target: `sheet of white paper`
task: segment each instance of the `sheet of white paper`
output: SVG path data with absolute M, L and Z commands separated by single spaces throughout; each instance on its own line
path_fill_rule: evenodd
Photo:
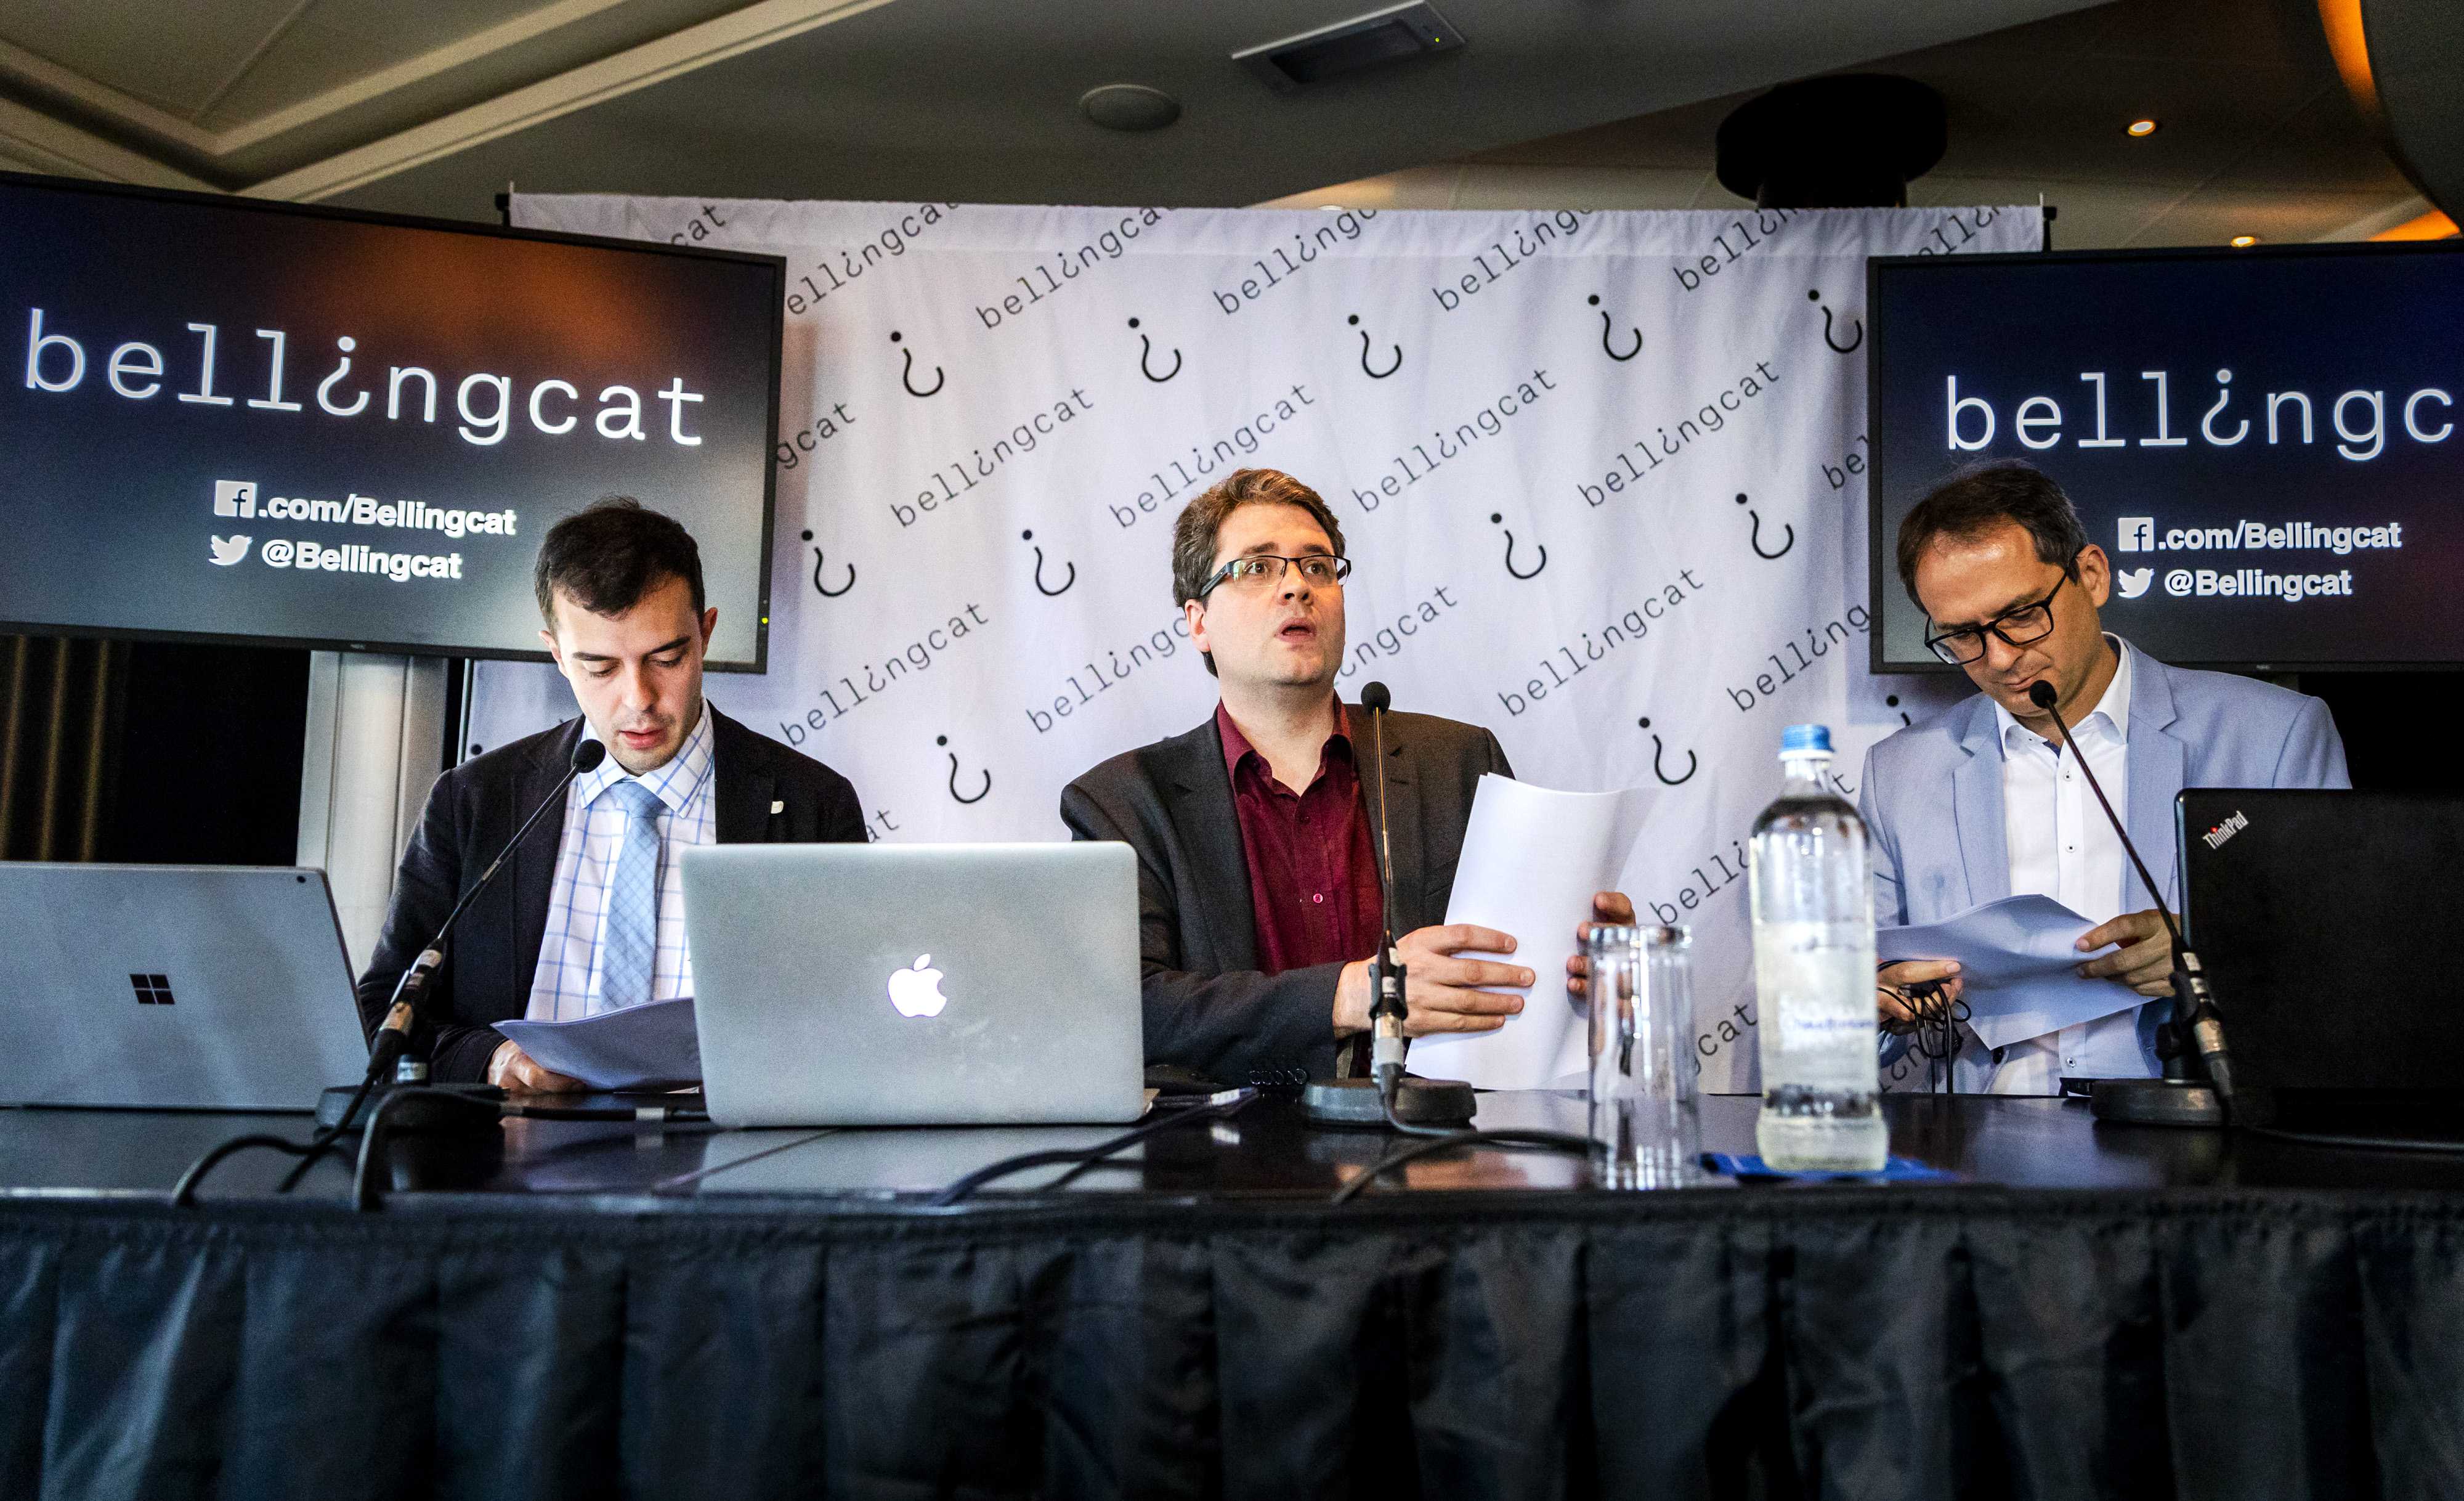
M 1566 960 L 1575 952 L 1574 929 L 1592 916 L 1592 894 L 1612 888 L 1639 835 L 1649 796 L 1642 788 L 1597 794 L 1555 791 L 1489 773 L 1479 782 L 1445 917 L 1447 923 L 1471 923 L 1512 934 L 1519 947 L 1504 959 L 1533 970 L 1537 983 L 1524 991 L 1526 1009 L 1493 1033 L 1424 1036 L 1410 1045 L 1409 1067 L 1424 1076 L 1463 1079 L 1482 1089 L 1539 1089 L 1571 1072 L 1587 1071 L 1587 1021 L 1564 991 Z
M 679 997 L 562 1022 L 514 1020 L 496 1023 L 496 1029 L 544 1068 L 580 1079 L 595 1089 L 613 1090 L 699 1081 L 701 1074 L 693 998 Z
M 2075 949 L 2076 940 L 2095 924 L 2048 895 L 2026 894 L 1985 903 L 1935 923 L 1879 929 L 1876 951 L 1880 960 L 1955 960 L 1962 965 L 1963 996 L 1970 1015 L 1969 1026 L 1989 1048 L 1999 1048 L 2137 1006 L 2145 999 L 2114 979 L 2080 979 L 2075 967 L 2091 957 Z

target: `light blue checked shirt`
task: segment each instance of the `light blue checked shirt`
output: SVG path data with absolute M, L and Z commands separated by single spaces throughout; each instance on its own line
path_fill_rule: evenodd
M 696 725 L 673 760 L 637 779 L 610 756 L 592 771 L 573 781 L 568 795 L 545 932 L 525 1016 L 534 1021 L 575 1020 L 609 1009 L 602 999 L 603 930 L 627 819 L 617 800 L 599 796 L 618 781 L 637 780 L 664 805 L 656 820 L 660 833 L 659 903 L 651 1000 L 665 1000 L 694 994 L 686 940 L 679 850 L 715 842 L 715 786 L 710 713 L 705 703 Z M 599 739 L 585 722 L 584 737 Z

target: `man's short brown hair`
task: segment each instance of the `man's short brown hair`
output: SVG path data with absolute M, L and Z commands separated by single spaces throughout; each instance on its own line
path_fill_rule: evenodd
M 1177 520 L 1173 552 L 1175 601 L 1182 605 L 1199 598 L 1214 572 L 1216 544 L 1222 522 L 1233 511 L 1246 504 L 1289 504 L 1305 510 L 1326 533 L 1336 556 L 1343 556 L 1345 545 L 1340 526 L 1328 505 L 1315 491 L 1284 472 L 1267 469 L 1242 469 L 1232 474 L 1190 502 Z
M 539 609 L 550 631 L 557 628 L 553 596 L 561 589 L 584 608 L 602 615 L 621 615 L 671 577 L 686 581 L 697 620 L 705 607 L 704 580 L 696 542 L 680 523 L 628 497 L 609 496 L 557 522 L 545 535 L 535 567 L 535 589 Z
M 1306 511 L 1327 535 L 1335 556 L 1344 556 L 1345 544 L 1340 526 L 1330 507 L 1314 490 L 1284 472 L 1268 469 L 1238 470 L 1191 501 L 1177 519 L 1173 549 L 1173 579 L 1176 604 L 1183 606 L 1199 597 L 1213 574 L 1218 538 L 1222 521 L 1236 509 L 1248 504 L 1292 505 Z M 1216 672 L 1210 653 L 1200 653 L 1210 673 Z
M 2073 502 L 2052 477 L 2021 459 L 1985 461 L 1958 471 L 1929 491 L 1902 521 L 1896 541 L 1896 565 L 1905 592 L 1921 610 L 1925 607 L 1916 591 L 1915 573 L 1924 554 L 1937 540 L 1969 541 L 2009 522 L 2028 531 L 2039 561 L 2061 566 L 2068 577 L 2078 580 L 2078 556 L 2090 541 Z

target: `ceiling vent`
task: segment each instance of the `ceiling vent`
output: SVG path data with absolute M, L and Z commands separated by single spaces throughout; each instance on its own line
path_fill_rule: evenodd
M 1237 53 L 1233 58 L 1280 93 L 1293 93 L 1346 76 L 1462 48 L 1463 35 L 1429 4 L 1414 3 L 1395 6 L 1346 21 Z

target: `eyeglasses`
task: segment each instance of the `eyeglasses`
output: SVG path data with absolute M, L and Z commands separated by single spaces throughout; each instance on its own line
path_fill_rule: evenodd
M 1280 584 L 1288 568 L 1297 567 L 1306 583 L 1316 587 L 1330 587 L 1340 584 L 1353 569 L 1350 560 L 1321 553 L 1294 559 L 1269 554 L 1250 554 L 1229 560 L 1217 570 L 1196 596 L 1203 600 L 1217 585 L 1229 583 L 1245 592 Z
M 2042 598 L 2021 605 L 1979 625 L 1955 629 L 1927 637 L 1925 644 L 1939 659 L 1950 665 L 1964 666 L 1981 658 L 1986 652 L 1985 633 L 1990 632 L 2011 647 L 2019 648 L 2034 644 L 2051 633 L 2054 625 L 2050 603 L 2069 580 L 2067 572 Z

